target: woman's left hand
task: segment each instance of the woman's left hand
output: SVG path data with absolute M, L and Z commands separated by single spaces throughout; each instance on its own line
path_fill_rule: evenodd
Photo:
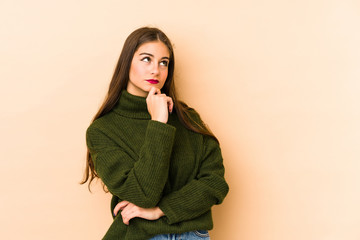
M 133 218 L 138 217 L 149 220 L 156 220 L 165 215 L 159 207 L 149 208 L 143 208 L 139 207 L 134 204 L 127 201 L 122 201 L 117 204 L 114 209 L 114 216 L 116 216 L 120 210 L 123 221 L 124 224 L 129 225 L 129 221 Z

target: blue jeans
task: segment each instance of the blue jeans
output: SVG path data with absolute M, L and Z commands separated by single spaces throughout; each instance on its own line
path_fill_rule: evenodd
M 202 230 L 198 230 L 200 231 L 185 232 L 187 233 L 177 234 L 167 234 L 157 235 L 150 239 L 148 240 L 210 240 L 209 234 L 208 231 Z

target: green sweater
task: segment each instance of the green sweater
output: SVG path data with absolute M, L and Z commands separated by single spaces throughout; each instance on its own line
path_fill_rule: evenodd
M 119 101 L 112 111 L 92 123 L 87 130 L 86 137 L 88 147 L 93 160 L 96 172 L 113 196 L 111 203 L 111 211 L 121 200 L 126 200 L 140 207 L 149 208 L 157 206 L 164 212 L 165 216 L 153 221 L 137 218 L 132 219 L 128 226 L 123 223 L 120 213 L 115 217 L 113 222 L 103 239 L 145 240 L 159 234 L 174 233 L 181 233 L 196 230 L 210 230 L 213 226 L 211 212 L 211 207 L 222 202 L 228 191 L 228 186 L 224 178 L 224 170 L 220 147 L 214 139 L 188 130 L 181 124 L 175 112 L 169 115 L 169 119 L 167 124 L 151 120 L 148 112 L 145 98 L 132 95 L 123 90 Z M 193 111 L 195 117 L 200 123 L 200 116 Z

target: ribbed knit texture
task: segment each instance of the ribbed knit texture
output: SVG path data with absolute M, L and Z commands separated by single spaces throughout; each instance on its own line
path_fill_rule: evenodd
M 145 98 L 131 95 L 127 91 L 123 91 L 118 103 L 111 112 L 93 122 L 87 130 L 86 139 L 97 173 L 113 196 L 111 206 L 111 211 L 119 201 L 125 200 L 144 208 L 159 206 L 166 216 L 154 221 L 137 218 L 130 220 L 129 226 L 123 224 L 120 213 L 115 217 L 113 222 L 103 239 L 145 240 L 159 234 L 174 233 L 181 233 L 196 230 L 210 230 L 213 226 L 211 214 L 211 207 L 222 202 L 228 191 L 228 186 L 224 178 L 224 170 L 220 148 L 216 141 L 211 138 L 188 130 L 179 122 L 176 113 L 171 114 L 167 124 L 150 120 Z M 195 117 L 200 121 L 199 116 L 193 111 Z

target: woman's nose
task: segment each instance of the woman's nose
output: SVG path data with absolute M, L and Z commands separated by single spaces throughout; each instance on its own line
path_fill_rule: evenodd
M 153 65 L 152 63 L 152 67 L 151 72 L 152 74 L 157 75 L 159 72 L 159 68 L 158 64 L 154 63 Z

